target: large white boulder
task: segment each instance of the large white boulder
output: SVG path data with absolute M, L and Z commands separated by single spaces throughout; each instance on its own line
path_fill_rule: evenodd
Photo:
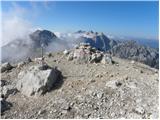
M 23 71 L 18 74 L 18 79 L 19 79 L 16 86 L 19 91 L 23 94 L 27 96 L 38 95 L 44 94 L 46 92 L 51 90 L 53 86 L 54 83 L 60 78 L 61 72 L 56 69 L 49 68 L 46 70 L 41 70 L 40 71 L 39 66 L 33 66 L 31 67 L 27 70 Z

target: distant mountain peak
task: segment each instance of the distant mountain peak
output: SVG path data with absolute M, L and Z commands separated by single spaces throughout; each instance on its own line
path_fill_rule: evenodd
M 74 33 L 85 33 L 87 31 L 79 30 L 76 32 Z
M 36 30 L 36 31 L 31 34 L 33 35 L 34 34 L 39 35 L 37 34 L 42 35 L 49 35 L 53 37 L 56 37 L 56 35 L 52 32 L 48 30 Z
M 56 39 L 57 39 L 57 37 L 53 32 L 46 30 L 36 30 L 36 31 L 31 34 L 30 33 L 30 38 L 34 41 L 36 46 L 41 46 L 41 44 L 45 44 L 43 45 L 48 46 L 49 43 Z

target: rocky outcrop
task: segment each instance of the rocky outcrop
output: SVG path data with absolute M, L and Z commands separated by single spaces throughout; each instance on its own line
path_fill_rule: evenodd
M 0 104 L 1 110 L 1 114 L 5 111 L 7 110 L 12 106 L 11 103 L 7 102 L 5 99 L 1 98 L 0 99 Z
M 4 98 L 6 98 L 10 95 L 13 94 L 13 95 L 17 93 L 17 91 L 16 87 L 15 87 L 12 85 L 5 85 L 7 86 L 3 86 L 1 90 L 1 93 Z
M 10 63 L 6 62 L 8 63 L 3 63 L 1 66 L 1 73 L 3 73 L 3 72 L 11 70 L 13 67 Z
M 121 58 L 133 60 L 140 62 L 141 62 L 155 68 L 159 68 L 159 55 L 158 50 L 152 48 L 139 45 L 134 41 L 128 41 L 126 42 L 122 42 L 115 46 L 110 50 L 112 54 L 113 55 Z
M 45 70 L 40 70 L 39 67 L 41 66 L 33 66 L 28 69 L 23 71 L 18 74 L 18 79 L 19 79 L 16 86 L 17 86 L 17 89 L 23 94 L 27 96 L 31 96 L 36 95 L 38 96 L 43 94 L 46 93 L 46 92 L 51 90 L 55 82 L 60 79 L 61 72 L 56 69 L 50 68 L 49 68 Z
M 102 59 L 101 62 L 101 63 L 106 64 L 113 64 L 113 61 L 111 56 L 106 54 L 105 54 Z

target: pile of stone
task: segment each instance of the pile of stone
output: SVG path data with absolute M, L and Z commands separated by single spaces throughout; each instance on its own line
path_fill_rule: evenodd
M 90 44 L 86 43 L 82 43 L 78 46 L 76 46 L 74 50 L 69 52 L 70 51 L 65 50 L 64 53 L 65 56 L 66 54 L 68 61 L 69 61 L 73 60 L 77 62 L 78 63 L 82 64 L 83 63 L 97 63 L 101 62 L 105 64 L 107 63 L 111 64 L 109 63 L 112 63 L 112 59 L 110 55 L 106 54 L 105 54 L 101 51 L 100 51 L 95 48 L 90 46 Z

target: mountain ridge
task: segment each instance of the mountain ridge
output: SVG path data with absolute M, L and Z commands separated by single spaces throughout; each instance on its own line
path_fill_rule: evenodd
M 76 32 L 72 33 L 65 34 L 55 33 L 48 30 L 35 30 L 33 33 L 29 34 L 30 42 L 28 43 L 24 43 L 27 41 L 23 40 L 18 40 L 13 41 L 6 45 L 2 47 L 2 62 L 5 61 L 11 62 L 9 61 L 19 58 L 19 57 L 18 54 L 23 55 L 23 51 L 27 52 L 24 52 L 24 56 L 20 57 L 20 58 L 25 59 L 23 58 L 30 57 L 39 56 L 40 54 L 41 45 L 43 44 L 45 50 L 49 45 L 50 49 L 45 52 L 51 52 L 56 49 L 60 50 L 69 49 L 73 48 L 76 45 L 82 43 L 88 43 L 93 47 L 97 49 L 105 52 L 109 52 L 113 55 L 117 56 L 121 58 L 133 60 L 141 62 L 150 66 L 158 69 L 159 67 L 159 55 L 158 50 L 150 47 L 147 47 L 131 41 L 119 41 L 112 39 L 111 40 L 108 36 L 101 32 L 101 33 L 90 31 L 86 31 L 80 30 Z M 10 51 L 12 54 L 16 53 L 17 55 L 13 56 L 9 57 L 11 56 L 6 55 L 6 53 L 10 53 Z M 63 48 L 58 48 L 60 45 Z M 20 53 L 18 48 L 19 48 L 21 49 Z M 51 49 L 54 47 L 55 49 Z

